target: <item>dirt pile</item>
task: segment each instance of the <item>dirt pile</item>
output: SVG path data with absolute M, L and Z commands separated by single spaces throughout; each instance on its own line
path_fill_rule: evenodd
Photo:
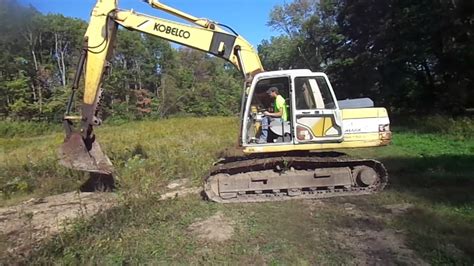
M 2 208 L 0 208 L 0 262 L 7 258 L 17 258 L 26 256 L 43 242 L 67 228 L 68 224 L 77 218 L 82 218 L 86 219 L 119 204 L 118 195 L 114 193 L 82 192 L 70 192 L 42 198 L 33 198 L 18 205 Z M 184 196 L 190 194 L 196 194 L 200 192 L 201 188 L 191 187 L 188 179 L 181 179 L 171 182 L 161 194 L 160 200 L 165 200 Z
M 220 242 L 225 241 L 231 238 L 234 232 L 234 223 L 229 218 L 225 217 L 223 213 L 219 211 L 212 216 L 204 220 L 195 222 L 188 227 L 189 230 L 200 239 L 204 241 L 213 242 L 215 241 Z
M 33 198 L 18 205 L 4 208 L 0 208 L 0 232 L 6 247 L 5 251 L 0 256 L 25 256 L 41 242 L 53 235 L 58 233 L 67 226 L 67 222 L 79 217 L 86 218 L 93 216 L 99 212 L 110 208 L 117 204 L 117 198 L 115 194 L 109 193 L 70 192 L 42 198 Z

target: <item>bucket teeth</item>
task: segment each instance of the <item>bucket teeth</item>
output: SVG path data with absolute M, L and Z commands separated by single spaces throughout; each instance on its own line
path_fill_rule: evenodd
M 113 166 L 110 160 L 102 151 L 98 142 L 94 140 L 88 149 L 80 133 L 72 133 L 66 138 L 59 151 L 60 164 L 70 169 L 105 174 L 111 174 L 113 171 Z

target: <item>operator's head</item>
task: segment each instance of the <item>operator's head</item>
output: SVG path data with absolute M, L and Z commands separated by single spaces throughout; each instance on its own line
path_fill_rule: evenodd
M 277 87 L 270 87 L 266 92 L 270 97 L 275 98 L 277 97 L 278 94 L 279 96 L 279 92 Z

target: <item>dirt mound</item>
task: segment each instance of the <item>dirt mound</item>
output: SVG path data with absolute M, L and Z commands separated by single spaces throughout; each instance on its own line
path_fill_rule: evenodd
M 4 208 L 0 208 L 0 262 L 9 258 L 20 258 L 26 256 L 43 242 L 65 229 L 69 222 L 77 218 L 88 218 L 100 212 L 111 208 L 119 203 L 117 194 L 111 193 L 89 192 L 69 192 L 61 194 L 42 198 L 33 198 L 18 205 Z M 190 182 L 186 179 L 176 180 L 168 185 L 161 195 L 160 200 L 170 199 L 200 192 L 201 188 L 191 187 L 187 187 Z
M 195 235 L 200 239 L 206 241 L 211 242 L 215 241 L 220 242 L 228 240 L 231 238 L 234 232 L 233 222 L 224 216 L 223 212 L 217 212 L 216 214 L 202 221 L 198 221 L 190 225 L 188 229 Z
M 111 193 L 90 193 L 71 192 L 42 198 L 33 198 L 18 205 L 4 208 L 0 208 L 0 232 L 2 235 L 2 240 L 6 241 L 6 248 L 4 252 L 0 253 L 0 257 L 14 255 L 15 257 L 27 255 L 30 251 L 42 241 L 64 229 L 68 221 L 80 217 L 87 218 L 113 206 L 117 203 L 116 195 Z

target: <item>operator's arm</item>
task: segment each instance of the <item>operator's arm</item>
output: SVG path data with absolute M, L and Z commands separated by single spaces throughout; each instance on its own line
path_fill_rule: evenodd
M 281 110 L 278 112 L 272 112 L 274 113 L 266 111 L 265 110 L 264 115 L 274 117 L 282 117 L 283 113 L 283 111 Z
M 285 100 L 282 96 L 278 95 L 275 100 L 274 105 L 274 110 L 277 112 L 265 112 L 264 114 L 268 116 L 275 117 L 283 117 L 284 115 L 284 108 L 286 108 L 285 103 L 286 105 Z M 286 119 L 285 117 L 284 119 Z

